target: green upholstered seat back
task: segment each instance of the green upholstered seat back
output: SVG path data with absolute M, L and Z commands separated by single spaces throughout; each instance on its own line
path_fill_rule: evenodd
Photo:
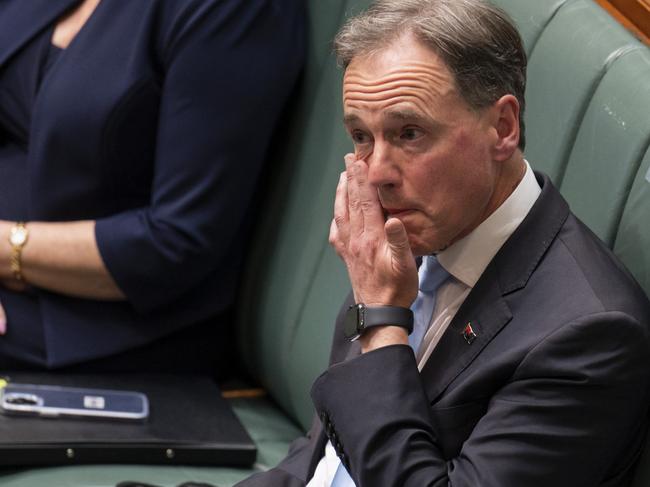
M 611 63 L 609 68 L 603 76 L 590 100 L 575 139 L 560 188 L 575 213 L 609 246 L 613 246 L 624 205 L 647 146 L 650 133 L 650 81 L 643 84 L 642 79 L 650 80 L 650 58 L 647 48 L 633 44 Z
M 541 0 L 537 1 L 513 0 L 492 0 L 492 3 L 505 10 L 514 21 L 521 35 L 526 51 L 529 56 L 534 48 L 541 34 L 547 26 L 561 6 L 569 0 Z
M 562 180 L 573 144 L 591 97 L 612 60 L 632 42 L 631 36 L 591 0 L 573 0 L 564 3 L 546 26 L 534 46 L 529 58 L 526 120 L 528 136 L 526 154 L 533 167 L 547 173 L 558 185 Z
M 343 265 L 329 255 L 327 239 L 333 208 L 333 197 L 340 172 L 344 169 L 343 156 L 352 147 L 342 126 L 341 91 L 341 73 L 331 52 L 331 41 L 348 8 L 346 0 L 310 0 L 308 4 L 310 25 L 309 56 L 302 86 L 285 131 L 281 135 L 283 143 L 273 159 L 265 184 L 270 190 L 264 199 L 263 215 L 254 235 L 253 248 L 248 260 L 238 321 L 240 347 L 248 367 L 267 389 L 274 400 L 293 418 L 308 426 L 312 410 L 308 395 L 309 385 L 320 371 L 326 366 L 332 337 L 332 325 L 339 307 L 349 288 Z M 328 284 L 324 290 L 318 286 L 324 279 Z M 312 298 L 314 292 L 323 293 L 316 299 Z

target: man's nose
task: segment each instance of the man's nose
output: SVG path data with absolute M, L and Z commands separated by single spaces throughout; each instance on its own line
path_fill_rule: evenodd
M 368 177 L 369 181 L 373 186 L 378 187 L 394 186 L 398 184 L 399 180 L 399 171 L 394 159 L 394 153 L 389 144 L 375 142 L 372 153 L 366 159 L 369 168 Z

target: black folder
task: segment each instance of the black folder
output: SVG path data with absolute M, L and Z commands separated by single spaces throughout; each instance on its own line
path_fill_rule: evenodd
M 249 466 L 254 462 L 256 455 L 255 445 L 233 412 L 214 381 L 208 377 L 185 375 L 73 375 L 2 372 L 13 383 L 43 384 L 100 389 L 137 391 L 145 394 L 149 401 L 149 417 L 142 422 L 122 421 L 103 419 L 52 418 L 0 415 L 0 466 L 85 464 L 94 463 L 120 463 Z

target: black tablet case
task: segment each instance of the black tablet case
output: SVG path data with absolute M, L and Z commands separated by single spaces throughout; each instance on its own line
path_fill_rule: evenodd
M 85 464 L 94 463 L 126 463 L 249 466 L 254 462 L 256 455 L 255 445 L 233 412 L 214 381 L 207 377 L 180 375 L 61 375 L 2 372 L 12 382 L 138 391 L 147 395 L 150 405 L 149 418 L 142 422 L 96 419 L 49 418 L 0 415 L 0 466 Z

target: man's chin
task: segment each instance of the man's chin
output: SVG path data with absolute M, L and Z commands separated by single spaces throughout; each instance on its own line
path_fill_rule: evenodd
M 420 257 L 427 255 L 429 255 L 432 253 L 429 249 L 429 247 L 424 245 L 423 246 L 421 242 L 415 242 L 412 240 L 410 240 L 410 244 L 411 250 L 415 258 Z
M 426 242 L 409 238 L 410 247 L 414 257 L 421 257 L 427 255 L 431 255 L 436 254 L 441 251 L 445 249 L 448 245 L 436 245 L 436 243 Z

